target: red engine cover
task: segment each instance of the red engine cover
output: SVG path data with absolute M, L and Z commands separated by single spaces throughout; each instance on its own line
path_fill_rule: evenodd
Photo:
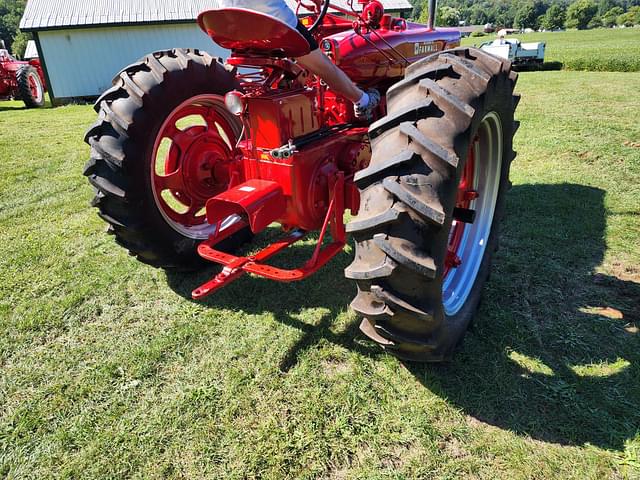
M 406 62 L 412 63 L 435 52 L 460 46 L 460 32 L 455 29 L 445 29 L 429 30 L 426 26 L 385 15 L 379 30 L 364 32 L 360 35 L 351 30 L 339 33 L 326 37 L 322 43 L 322 48 L 347 75 L 356 83 L 362 85 L 374 85 L 382 80 L 398 78 L 403 75 Z M 389 59 L 398 60 L 391 63 Z
M 254 145 L 259 148 L 270 149 L 275 149 L 287 144 L 290 140 L 313 132 L 319 129 L 320 125 L 318 111 L 316 105 L 316 93 L 312 90 L 301 90 L 297 92 L 278 92 L 272 95 L 248 98 L 247 101 L 250 124 Z

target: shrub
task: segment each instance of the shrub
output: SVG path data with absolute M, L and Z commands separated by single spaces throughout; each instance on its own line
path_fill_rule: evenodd
M 569 28 L 576 28 L 580 30 L 587 28 L 589 23 L 597 13 L 597 6 L 592 0 L 578 0 L 569 6 L 566 17 L 566 26 Z
M 612 8 L 603 15 L 602 20 L 604 26 L 609 27 L 616 25 L 618 17 L 624 13 L 624 11 L 621 7 L 617 6 Z
M 557 4 L 553 4 L 547 11 L 543 17 L 541 23 L 542 27 L 548 30 L 555 30 L 560 29 L 564 26 L 566 17 L 566 13 L 563 7 Z
M 597 16 L 596 16 L 591 19 L 587 26 L 588 29 L 600 28 L 604 25 L 603 24 L 601 17 Z
M 617 19 L 617 24 L 621 26 L 630 27 L 634 25 L 635 23 L 635 15 L 631 12 L 627 12 L 627 13 L 620 15 Z

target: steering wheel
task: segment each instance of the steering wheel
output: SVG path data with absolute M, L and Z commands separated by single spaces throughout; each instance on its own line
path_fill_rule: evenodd
M 328 11 L 330 4 L 330 0 L 313 0 L 309 3 L 302 0 L 297 0 L 298 6 L 296 10 L 296 15 L 297 15 L 301 7 L 310 12 L 318 16 L 317 17 L 313 25 L 307 27 L 310 33 L 313 33 L 322 23 Z

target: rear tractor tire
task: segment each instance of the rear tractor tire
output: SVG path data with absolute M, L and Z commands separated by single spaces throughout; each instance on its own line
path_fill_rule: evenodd
M 361 331 L 391 353 L 405 360 L 437 362 L 448 360 L 461 340 L 478 307 L 483 286 L 489 274 L 492 255 L 498 246 L 499 224 L 503 216 L 511 162 L 516 157 L 511 144 L 517 125 L 513 117 L 519 98 L 513 93 L 517 78 L 509 62 L 473 48 L 459 48 L 430 56 L 410 66 L 404 79 L 390 89 L 387 96 L 388 115 L 370 127 L 373 154 L 370 166 L 355 176 L 361 195 L 361 211 L 348 226 L 356 241 L 355 260 L 344 273 L 357 283 L 358 293 L 351 306 L 362 318 Z
M 224 104 L 224 94 L 239 87 L 233 71 L 207 54 L 194 50 L 175 49 L 151 54 L 120 72 L 113 82 L 113 86 L 99 98 L 95 106 L 99 119 L 88 131 L 85 140 L 91 147 L 91 157 L 83 172 L 97 191 L 93 202 L 118 243 L 143 262 L 161 268 L 191 270 L 204 265 L 197 253 L 198 244 L 209 237 L 215 228 L 207 223 L 204 208 L 208 199 L 226 190 L 229 184 L 229 166 L 234 159 L 233 153 L 242 128 L 239 120 L 228 112 Z M 234 248 L 249 237 L 244 229 L 225 241 L 224 248 Z
M 44 87 L 37 71 L 32 65 L 25 65 L 20 67 L 16 74 L 16 78 L 20 97 L 27 108 L 38 108 L 44 106 L 45 102 L 45 96 Z

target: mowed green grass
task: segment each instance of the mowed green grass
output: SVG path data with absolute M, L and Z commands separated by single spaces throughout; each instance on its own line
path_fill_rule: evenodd
M 523 42 L 546 42 L 545 62 L 561 62 L 564 68 L 571 70 L 636 72 L 640 71 L 640 28 L 608 29 L 604 28 L 584 31 L 572 30 L 561 32 L 549 32 L 525 34 L 515 34 L 508 36 L 520 39 Z M 495 39 L 495 35 L 483 37 L 463 39 L 463 45 L 479 45 L 484 42 Z
M 284 285 L 247 277 L 203 303 L 189 300 L 189 290 L 213 273 L 171 276 L 135 262 L 105 234 L 105 225 L 88 205 L 92 191 L 80 173 L 89 153 L 81 138 L 96 116 L 88 105 L 26 112 L 16 103 L 0 103 L 0 457 L 0 477 L 11 479 L 296 478 L 359 479 L 496 478 L 579 479 L 640 478 L 640 330 L 640 85 L 636 74 L 563 72 L 522 73 L 518 88 L 523 96 L 518 115 L 522 123 L 515 145 L 519 149 L 500 247 L 476 322 L 452 363 L 438 366 L 409 365 L 383 353 L 357 333 L 357 321 L 347 308 L 355 289 L 341 274 L 350 261 L 349 250 L 308 281 Z M 286 262 L 301 263 L 311 252 L 307 243 L 286 254 Z

